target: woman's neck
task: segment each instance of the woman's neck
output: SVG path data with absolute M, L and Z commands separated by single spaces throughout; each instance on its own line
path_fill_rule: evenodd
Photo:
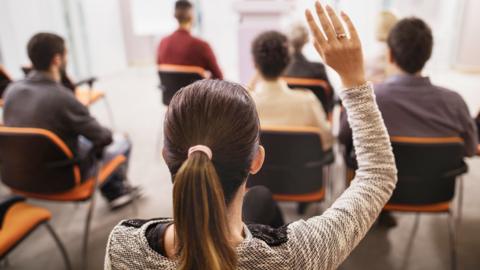
M 244 238 L 244 224 L 242 218 L 242 212 L 244 195 L 246 191 L 246 185 L 244 184 L 238 189 L 237 193 L 230 204 L 227 209 L 227 215 L 228 223 L 230 231 L 230 241 L 235 247 L 242 242 Z
M 229 241 L 233 247 L 235 247 L 242 243 L 245 237 L 244 232 L 244 224 L 242 218 L 242 212 L 244 195 L 246 191 L 246 184 L 244 184 L 238 189 L 237 193 L 230 204 L 227 208 L 227 215 L 229 230 L 230 230 Z M 175 240 L 175 230 L 174 225 L 170 225 L 167 229 L 164 236 L 164 247 L 166 254 L 168 258 L 172 258 L 176 257 L 177 252 L 178 248 L 178 244 Z

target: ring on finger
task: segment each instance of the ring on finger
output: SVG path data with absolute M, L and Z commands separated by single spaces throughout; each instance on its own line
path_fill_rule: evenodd
M 337 36 L 338 39 L 343 39 L 347 38 L 347 34 L 345 33 L 341 33 L 337 34 Z

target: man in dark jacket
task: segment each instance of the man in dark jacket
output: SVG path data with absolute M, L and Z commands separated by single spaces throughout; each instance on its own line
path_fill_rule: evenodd
M 93 151 L 100 151 L 104 149 L 103 160 L 107 161 L 119 154 L 129 155 L 131 144 L 125 136 L 117 135 L 113 136 L 110 130 L 100 125 L 90 114 L 87 108 L 78 101 L 73 93 L 61 84 L 61 74 L 65 70 L 67 56 L 65 42 L 60 36 L 49 33 L 40 33 L 33 36 L 28 43 L 28 55 L 34 68 L 25 79 L 10 84 L 4 95 L 4 107 L 3 118 L 5 126 L 41 128 L 48 130 L 59 136 L 73 152 L 75 156 L 82 160 L 80 166 L 82 181 L 92 177 L 93 169 L 92 159 L 87 154 Z M 125 168 L 121 168 L 105 181 L 101 187 L 102 194 L 108 201 L 112 208 L 117 208 L 131 202 L 137 195 L 138 188 L 132 188 L 126 180 L 126 164 Z

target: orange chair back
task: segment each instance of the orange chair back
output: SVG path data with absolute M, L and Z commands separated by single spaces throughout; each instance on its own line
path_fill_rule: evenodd
M 391 137 L 392 145 L 398 171 L 398 181 L 397 186 L 388 204 L 393 205 L 436 205 L 451 201 L 454 198 L 456 177 L 466 172 L 467 168 L 463 160 L 465 152 L 463 140 L 458 137 L 424 138 L 413 137 Z
M 74 163 L 74 156 L 72 152 L 64 142 L 56 135 L 48 130 L 33 128 L 0 127 L 0 168 L 1 180 L 4 184 L 13 189 L 22 192 L 44 194 L 51 194 L 65 191 L 74 187 L 79 184 L 81 179 L 79 167 Z
M 173 65 L 167 64 L 163 64 L 158 66 L 158 74 L 161 82 L 162 94 L 162 99 L 164 104 L 168 106 L 175 93 L 180 89 L 192 83 L 205 77 L 205 71 L 202 67 L 192 66 Z
M 288 86 L 293 89 L 308 89 L 312 91 L 321 103 L 327 115 L 333 110 L 334 102 L 334 94 L 327 81 L 320 79 L 305 78 L 295 77 L 282 77 L 283 80 L 287 82 Z

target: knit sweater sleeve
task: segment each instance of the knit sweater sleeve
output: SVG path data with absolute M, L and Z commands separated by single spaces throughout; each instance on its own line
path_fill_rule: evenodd
M 390 142 L 383 120 L 377 106 L 371 85 L 367 84 L 342 91 L 341 97 L 348 112 L 348 120 L 353 131 L 353 139 L 359 167 L 355 177 L 350 186 L 322 215 L 292 223 L 288 228 L 288 239 L 292 269 L 336 269 L 356 246 L 365 235 L 390 197 L 395 187 L 397 179 L 397 173 Z

